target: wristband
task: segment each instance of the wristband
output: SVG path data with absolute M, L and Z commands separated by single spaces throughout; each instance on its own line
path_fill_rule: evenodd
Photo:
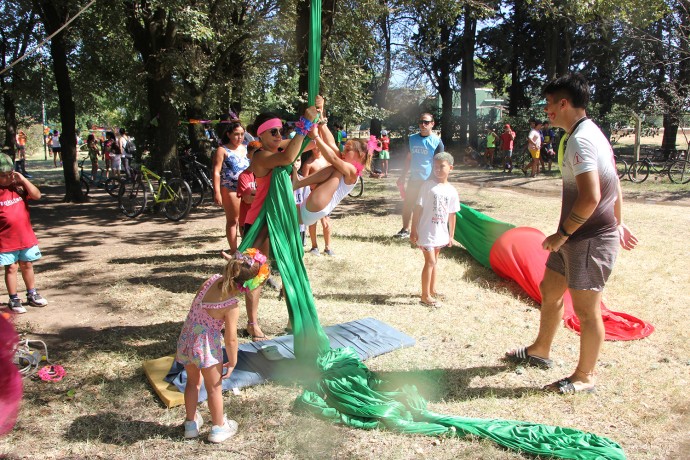
M 295 132 L 300 135 L 305 136 L 307 136 L 308 132 L 312 129 L 313 123 L 307 119 L 303 116 L 301 116 L 299 121 L 295 123 Z
M 558 228 L 558 233 L 567 238 L 571 236 L 572 234 L 566 232 L 562 224 L 560 224 Z

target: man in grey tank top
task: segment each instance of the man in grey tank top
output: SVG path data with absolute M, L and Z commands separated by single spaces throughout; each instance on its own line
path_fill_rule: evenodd
M 540 285 L 542 301 L 539 332 L 533 344 L 507 352 L 505 358 L 509 361 L 547 368 L 552 366 L 550 349 L 563 315 L 563 297 L 567 288 L 572 296 L 574 310 L 581 324 L 580 356 L 575 371 L 569 376 L 544 387 L 544 390 L 560 393 L 591 392 L 595 386 L 595 368 L 604 339 L 604 327 L 600 307 L 603 289 L 613 267 L 620 246 L 627 250 L 634 248 L 638 240 L 622 222 L 622 197 L 620 185 L 616 172 L 612 149 L 606 137 L 596 125 L 585 116 L 590 93 L 589 85 L 581 74 L 577 73 L 562 76 L 549 83 L 543 90 L 547 103 L 544 109 L 552 125 L 567 130 L 557 156 L 562 163 L 563 189 L 561 214 L 557 231 L 544 240 L 543 248 L 549 251 L 544 278 Z

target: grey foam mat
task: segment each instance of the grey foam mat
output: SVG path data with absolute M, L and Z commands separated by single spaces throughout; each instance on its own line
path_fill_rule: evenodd
M 285 335 L 266 341 L 240 344 L 238 352 L 238 362 L 231 376 L 223 381 L 223 390 L 227 390 L 260 384 L 276 378 L 281 375 L 288 375 L 294 366 L 294 348 L 292 335 Z M 400 348 L 409 347 L 415 345 L 415 340 L 407 335 L 374 318 L 366 318 L 359 320 L 325 327 L 324 330 L 330 340 L 331 348 L 339 348 L 350 347 L 355 350 L 362 360 L 377 356 Z M 186 372 L 181 364 L 174 362 L 165 379 L 177 387 L 180 392 L 184 392 L 187 378 Z M 271 361 L 264 357 L 261 351 L 262 346 L 275 345 L 283 360 Z M 207 397 L 205 389 L 202 384 L 199 396 L 199 401 L 204 401 Z M 224 349 L 224 360 L 228 359 Z

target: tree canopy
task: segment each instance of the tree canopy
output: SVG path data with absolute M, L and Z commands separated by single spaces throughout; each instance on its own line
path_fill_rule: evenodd
M 353 126 L 374 120 L 404 135 L 419 111 L 433 96 L 441 101 L 437 114 L 445 143 L 476 144 L 482 121 L 476 118 L 475 87 L 491 87 L 497 97 L 504 97 L 509 116 L 534 113 L 544 82 L 569 71 L 582 71 L 593 86 L 591 115 L 607 130 L 631 113 L 657 115 L 663 118 L 666 145 L 675 144 L 675 129 L 687 107 L 690 82 L 688 32 L 690 18 L 687 0 L 632 0 L 627 2 L 559 0 L 522 2 L 514 0 L 323 0 L 322 85 L 333 122 Z M 176 168 L 178 147 L 189 144 L 203 150 L 203 131 L 192 120 L 216 120 L 232 111 L 248 123 L 260 111 L 271 110 L 290 116 L 302 101 L 307 0 L 212 0 L 205 2 L 183 0 L 8 0 L 0 5 L 0 46 L 5 148 L 14 151 L 14 134 L 19 126 L 40 121 L 41 101 L 46 103 L 49 126 L 58 126 L 65 136 L 85 132 L 93 126 L 125 126 L 152 155 L 154 167 Z M 65 176 L 68 183 L 68 199 L 78 201 L 75 160 L 69 140 Z M 30 52 L 41 40 L 60 30 L 46 45 Z M 454 109 L 455 94 L 460 94 L 460 107 Z M 11 65 L 28 50 L 28 58 Z M 83 14 L 63 29 L 69 20 L 79 13 Z

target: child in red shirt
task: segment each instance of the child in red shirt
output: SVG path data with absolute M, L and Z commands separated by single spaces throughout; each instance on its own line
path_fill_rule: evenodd
M 18 295 L 16 277 L 17 271 L 20 267 L 27 291 L 27 303 L 33 306 L 40 307 L 47 306 L 47 301 L 36 290 L 34 284 L 34 274 L 32 262 L 39 259 L 41 255 L 38 245 L 38 241 L 31 226 L 27 201 L 31 199 L 37 200 L 41 197 L 40 191 L 25 177 L 21 174 L 13 171 L 13 163 L 10 157 L 5 154 L 0 154 L 0 263 L 5 267 L 5 279 L 9 297 L 8 307 L 16 313 L 27 313 Z

